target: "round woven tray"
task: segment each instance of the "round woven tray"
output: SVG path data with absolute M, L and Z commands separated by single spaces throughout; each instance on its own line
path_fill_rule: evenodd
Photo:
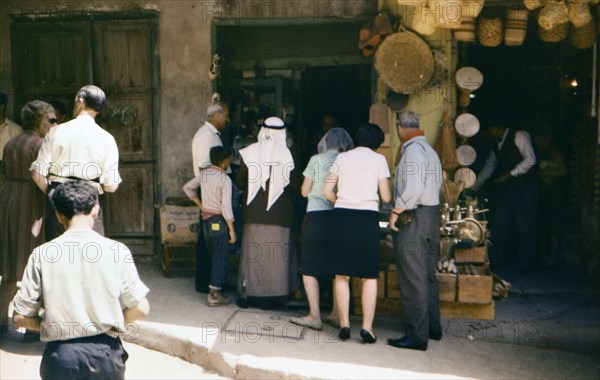
M 434 71 L 434 60 L 432 51 L 426 43 L 418 36 L 414 33 L 400 28 L 399 32 L 389 35 L 379 47 L 375 55 L 375 61 L 374 65 L 382 80 L 388 87 L 397 92 L 407 94 L 415 93 L 425 86 L 431 77 Z

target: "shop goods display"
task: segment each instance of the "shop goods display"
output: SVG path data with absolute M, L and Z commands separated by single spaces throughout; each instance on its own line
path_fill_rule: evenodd
M 469 17 L 464 17 L 461 19 L 461 23 L 459 27 L 453 31 L 454 38 L 458 41 L 467 42 L 475 42 L 476 38 L 475 18 Z
M 503 39 L 503 23 L 501 18 L 497 17 L 498 18 L 480 18 L 478 24 L 478 40 L 481 45 L 487 47 L 495 47 L 501 44 Z
M 456 118 L 454 127 L 457 133 L 461 136 L 468 138 L 473 136 L 478 133 L 480 128 L 480 124 L 478 118 L 472 114 L 468 113 L 463 113 Z
M 529 10 L 519 9 L 508 9 L 506 15 L 506 24 L 504 37 L 504 41 L 507 46 L 517 46 L 522 45 L 524 41 L 526 36 L 527 28 L 527 22 L 529 14 Z
M 399 31 L 388 36 L 379 47 L 375 55 L 375 61 L 374 66 L 381 79 L 388 87 L 397 92 L 407 94 L 415 93 L 425 86 L 433 74 L 434 70 L 434 61 L 433 54 L 427 43 L 417 35 L 401 27 Z
M 472 146 L 464 144 L 457 147 L 456 152 L 457 160 L 461 166 L 469 166 L 475 162 L 477 154 L 475 149 Z
M 464 167 L 457 169 L 454 176 L 455 180 L 455 181 L 459 181 L 464 183 L 465 185 L 464 184 L 465 189 L 472 187 L 475 182 L 477 177 L 474 171 L 468 168 Z
M 563 40 L 568 36 L 569 32 L 570 24 L 568 23 L 564 23 L 556 26 L 550 29 L 545 29 L 538 25 L 538 34 L 541 40 L 545 42 L 555 43 L 559 42 Z
M 436 141 L 433 147 L 440 158 L 443 170 L 451 170 L 457 168 L 459 164 L 456 157 L 456 135 L 451 122 L 450 114 L 447 112 L 442 119 L 442 122 L 440 126 L 440 132 Z
M 563 1 L 557 1 L 549 0 L 544 3 L 544 7 L 540 11 L 538 17 L 538 25 L 542 28 L 548 30 L 552 29 L 556 27 L 569 21 L 567 4 Z
M 472 92 L 480 88 L 483 83 L 483 74 L 479 70 L 474 67 L 469 66 L 465 66 L 457 70 L 455 74 L 455 80 L 457 85 L 459 89 L 459 95 L 458 104 L 462 107 L 467 107 L 470 103 L 470 96 Z
M 592 21 L 592 17 L 589 6 L 588 1 L 576 0 L 568 0 L 568 6 L 567 4 L 568 12 L 568 20 L 572 23 L 574 27 L 581 27 L 587 24 Z

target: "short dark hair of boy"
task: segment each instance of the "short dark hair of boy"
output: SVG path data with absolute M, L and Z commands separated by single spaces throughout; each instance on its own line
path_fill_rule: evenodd
M 98 193 L 97 189 L 86 181 L 75 180 L 62 183 L 53 190 L 51 196 L 51 200 L 55 210 L 62 214 L 69 219 L 76 215 L 89 215 L 95 205 L 98 204 Z
M 383 143 L 384 139 L 384 133 L 378 125 L 371 123 L 365 123 L 360 125 L 356 133 L 355 139 L 357 147 L 367 147 L 371 149 L 376 149 Z
M 58 100 L 50 100 L 48 103 L 52 105 L 54 107 L 55 111 L 60 113 L 62 115 L 66 115 L 67 109 L 65 105 L 62 101 Z
M 216 146 L 210 149 L 210 160 L 212 165 L 219 166 L 229 157 L 229 154 L 226 149 L 222 146 Z

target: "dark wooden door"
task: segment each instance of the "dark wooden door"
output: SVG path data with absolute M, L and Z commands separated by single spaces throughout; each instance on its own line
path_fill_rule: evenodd
M 104 110 L 97 118 L 97 122 L 114 136 L 119 147 L 120 159 L 119 169 L 123 181 L 117 191 L 106 196 L 104 207 L 105 215 L 106 235 L 127 244 L 135 255 L 150 255 L 154 253 L 155 231 L 155 217 L 154 198 L 155 190 L 154 103 L 155 87 L 154 74 L 155 22 L 151 19 L 131 20 L 98 20 L 58 22 L 54 21 L 16 23 L 13 29 L 15 80 L 15 86 L 19 107 L 31 99 L 60 99 L 72 108 L 74 95 L 81 86 L 90 83 L 100 86 L 107 94 L 107 103 Z

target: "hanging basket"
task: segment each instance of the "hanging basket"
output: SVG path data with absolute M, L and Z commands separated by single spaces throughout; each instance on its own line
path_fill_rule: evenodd
M 585 49 L 592 48 L 596 41 L 597 36 L 596 29 L 596 22 L 593 17 L 592 20 L 587 24 L 581 27 L 573 28 L 571 34 L 571 41 L 574 47 L 578 49 Z
M 574 1 L 569 1 L 568 6 L 568 18 L 571 23 L 577 28 L 582 27 L 592 21 L 592 17 L 588 2 Z
M 540 11 L 538 18 L 538 24 L 544 29 L 548 30 L 554 28 L 554 27 L 568 22 L 569 21 L 567 4 L 563 1 L 556 1 L 550 0 L 545 3 L 545 5 Z
M 549 42 L 554 43 L 559 42 L 565 39 L 569 32 L 569 23 L 563 23 L 549 30 L 542 27 L 538 24 L 538 34 L 541 40 L 545 42 Z
M 506 15 L 506 24 L 504 38 L 505 44 L 508 46 L 518 46 L 522 45 L 525 39 L 527 31 L 527 27 L 529 11 L 524 9 L 515 10 L 513 9 L 508 9 Z
M 480 18 L 478 25 L 478 39 L 479 43 L 483 46 L 490 47 L 495 47 L 501 44 L 503 37 L 503 24 L 501 18 Z
M 396 33 L 389 35 L 380 46 L 375 55 L 375 61 L 374 66 L 383 81 L 388 87 L 397 92 L 407 94 L 411 94 L 420 90 L 430 79 L 434 71 L 434 60 L 432 51 L 425 41 L 416 34 L 404 29 L 400 26 L 400 30 Z
M 461 22 L 460 28 L 454 30 L 453 33 L 454 37 L 457 41 L 470 42 L 475 42 L 476 38 L 475 20 L 472 18 L 464 18 Z
M 524 4 L 527 9 L 530 10 L 535 10 L 542 7 L 543 6 L 543 2 L 540 0 L 524 0 Z

